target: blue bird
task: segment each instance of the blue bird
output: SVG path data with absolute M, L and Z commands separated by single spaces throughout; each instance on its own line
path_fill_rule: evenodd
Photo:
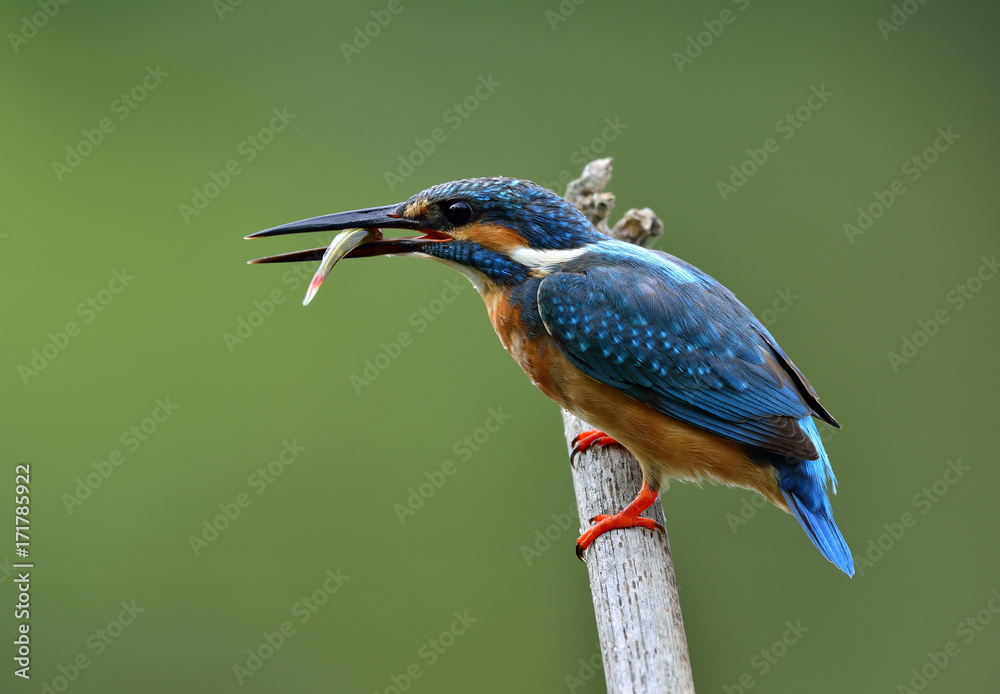
M 618 241 L 599 232 L 580 211 L 553 192 L 527 181 L 501 177 L 466 179 L 432 186 L 400 204 L 320 216 L 248 235 L 247 239 L 310 231 L 366 228 L 372 240 L 351 250 L 346 256 L 407 255 L 430 258 L 455 268 L 470 280 L 485 301 L 492 325 L 506 349 L 543 393 L 597 429 L 576 437 L 574 454 L 593 446 L 620 443 L 637 457 L 645 477 L 640 493 L 629 506 L 614 515 L 598 516 L 576 543 L 579 556 L 607 530 L 632 527 L 663 528 L 640 516 L 672 478 L 699 483 L 703 480 L 755 490 L 778 507 L 792 514 L 824 557 L 850 576 L 854 573 L 853 557 L 833 518 L 825 487 L 837 484 L 813 418 L 840 427 L 818 400 L 816 392 L 767 330 L 732 293 L 703 271 L 669 254 Z M 260 259 L 254 263 L 321 259 L 326 249 L 319 248 Z M 382 239 L 379 228 L 411 230 L 422 236 Z

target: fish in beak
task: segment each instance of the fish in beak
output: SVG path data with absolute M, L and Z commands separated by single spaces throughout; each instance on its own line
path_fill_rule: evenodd
M 320 216 L 278 226 L 248 235 L 246 240 L 288 234 L 320 231 L 345 230 L 336 236 L 328 247 L 320 247 L 254 259 L 247 264 L 254 264 L 321 260 L 320 265 L 309 286 L 302 305 L 308 305 L 336 263 L 344 257 L 366 257 L 380 255 L 416 253 L 427 243 L 450 241 L 452 237 L 440 231 L 426 228 L 421 222 L 404 217 L 401 213 L 402 204 L 357 210 Z M 387 228 L 422 231 L 424 236 L 383 239 L 381 228 Z

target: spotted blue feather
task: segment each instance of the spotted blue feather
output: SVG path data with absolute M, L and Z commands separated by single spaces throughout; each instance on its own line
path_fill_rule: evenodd
M 817 446 L 799 421 L 813 414 L 835 425 L 835 421 L 819 404 L 809 384 L 787 358 L 765 328 L 735 296 L 704 272 L 667 254 L 647 252 L 614 240 L 601 241 L 599 251 L 588 253 L 541 281 L 537 296 L 540 315 L 549 333 L 574 365 L 589 376 L 614 387 L 661 412 L 724 437 L 790 458 L 812 460 L 819 458 Z

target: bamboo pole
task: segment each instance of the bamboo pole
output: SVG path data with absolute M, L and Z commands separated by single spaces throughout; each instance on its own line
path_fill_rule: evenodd
M 669 541 L 667 535 L 641 528 L 608 531 L 596 540 L 586 554 L 608 694 L 691 693 L 695 690 Z M 572 473 L 582 529 L 589 527 L 589 518 L 599 514 L 613 514 L 623 509 L 635 498 L 642 484 L 642 474 L 637 460 L 621 446 L 594 447 L 578 457 Z M 581 177 L 568 185 L 565 198 L 582 210 L 601 231 L 615 237 L 642 245 L 649 237 L 662 234 L 662 223 L 649 208 L 628 211 L 612 230 L 607 229 L 607 219 L 614 204 L 614 195 L 603 191 L 611 176 L 612 158 L 593 161 L 586 166 Z M 579 432 L 594 428 L 565 410 L 563 415 L 568 447 Z M 666 527 L 661 504 L 655 504 L 644 514 Z

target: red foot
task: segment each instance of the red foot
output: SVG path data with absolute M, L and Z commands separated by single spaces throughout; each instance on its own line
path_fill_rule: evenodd
M 571 465 L 575 464 L 576 456 L 584 452 L 593 446 L 620 445 L 618 441 L 599 430 L 585 430 L 573 438 L 573 448 L 571 454 Z
M 642 488 L 636 498 L 622 511 L 614 515 L 598 515 L 590 520 L 594 525 L 585 532 L 578 540 L 576 544 L 576 555 L 584 561 L 584 552 L 588 549 L 595 539 L 608 530 L 633 527 L 642 527 L 666 532 L 661 525 L 650 519 L 640 517 L 640 514 L 656 501 L 659 492 L 652 492 L 644 479 Z

